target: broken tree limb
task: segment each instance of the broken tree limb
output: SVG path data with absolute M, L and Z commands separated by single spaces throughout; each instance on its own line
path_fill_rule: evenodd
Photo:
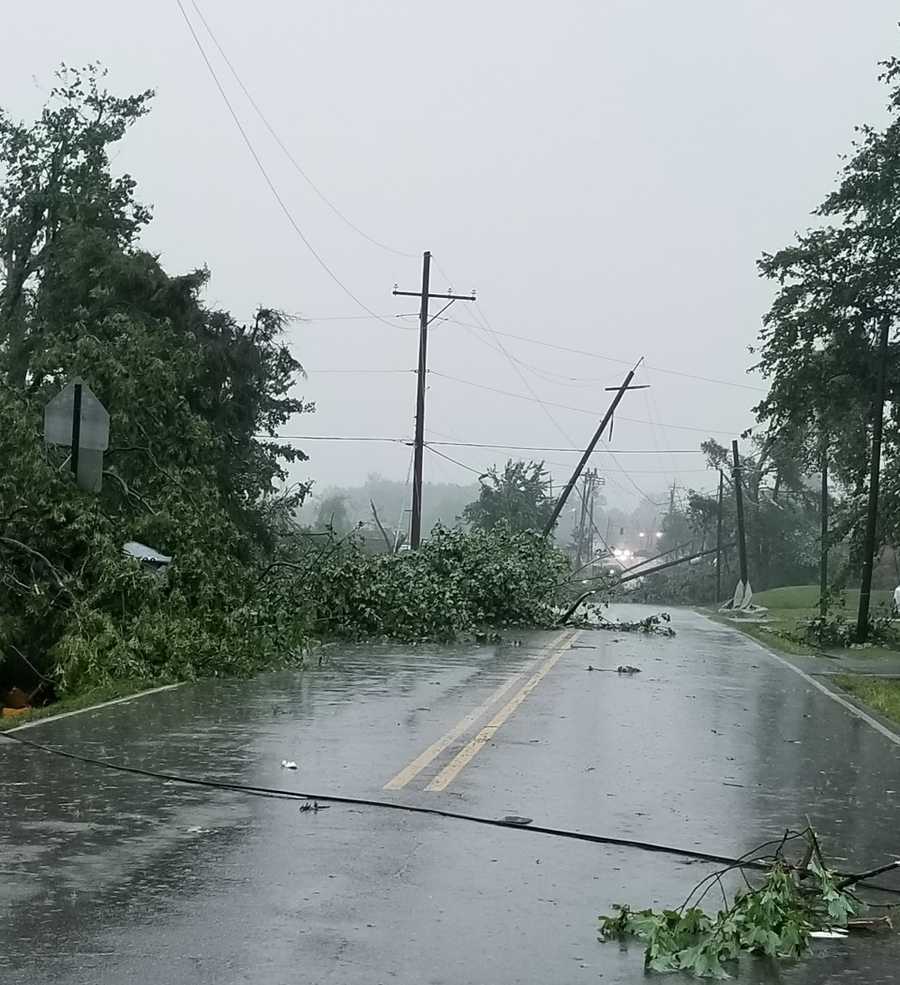
M 384 540 L 388 553 L 394 553 L 394 550 L 392 542 L 379 518 L 375 504 L 373 499 L 370 499 L 370 505 L 374 520 Z
M 844 876 L 837 884 L 837 888 L 841 890 L 859 882 L 897 868 L 900 868 L 900 860 L 893 860 L 893 861 L 863 872 Z
M 847 920 L 847 927 L 848 931 L 868 931 L 889 930 L 893 930 L 893 923 L 889 915 L 879 917 L 861 918 L 851 918 Z
M 559 619 L 558 624 L 563 625 L 569 620 L 580 605 L 590 597 L 610 588 L 614 588 L 633 580 L 651 575 L 674 566 L 692 561 L 702 557 L 717 553 L 717 548 L 712 548 L 682 558 L 673 560 L 643 571 L 633 571 L 629 574 L 627 570 L 623 576 L 613 583 L 589 590 L 581 594 Z M 734 544 L 729 544 L 724 547 L 730 547 Z
M 16 539 L 5 536 L 0 536 L 0 542 L 4 543 L 41 560 L 49 570 L 56 581 L 59 588 L 67 592 L 69 592 L 62 577 L 55 566 L 44 554 L 32 547 Z
M 126 498 L 132 498 L 142 505 L 152 516 L 158 516 L 157 512 L 142 495 L 136 492 L 128 486 L 124 479 L 113 470 L 103 469 L 102 475 L 115 480 L 120 486 Z

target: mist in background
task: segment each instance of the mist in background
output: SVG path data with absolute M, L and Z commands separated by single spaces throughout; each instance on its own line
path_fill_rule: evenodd
M 155 87 L 154 110 L 122 142 L 113 167 L 133 174 L 156 217 L 144 239 L 172 274 L 207 264 L 212 272 L 208 300 L 247 317 L 260 302 L 296 313 L 289 341 L 309 373 L 299 390 L 319 408 L 286 429 L 310 456 L 295 476 L 314 479 L 317 496 L 333 486 L 362 486 L 371 473 L 404 484 L 409 470 L 417 347 L 415 300 L 392 298 L 391 288 L 418 289 L 422 250 L 434 251 L 433 290 L 478 291 L 478 305 L 456 303 L 432 329 L 429 356 L 426 480 L 476 490 L 478 473 L 509 458 L 545 459 L 556 483 L 563 483 L 616 385 L 639 356 L 647 357 L 635 381 L 652 387 L 625 396 L 609 448 L 595 456 L 608 505 L 630 513 L 646 498 L 663 510 L 671 488 L 714 486 L 698 444 L 709 435 L 724 443 L 750 426 L 763 383 L 747 371 L 769 288 L 756 278 L 755 258 L 786 243 L 829 189 L 856 124 L 883 118 L 876 62 L 898 48 L 895 5 L 887 2 L 660 2 L 456 3 L 449 8 L 410 2 L 204 3 L 199 8 L 240 79 L 315 188 L 300 175 L 258 117 L 190 1 L 185 10 L 296 229 L 280 208 L 235 125 L 175 1 L 130 9 L 108 0 L 76 5 L 56 0 L 7 12 L 8 41 L 0 72 L 3 107 L 16 118 L 38 114 L 58 63 L 104 62 L 116 93 Z

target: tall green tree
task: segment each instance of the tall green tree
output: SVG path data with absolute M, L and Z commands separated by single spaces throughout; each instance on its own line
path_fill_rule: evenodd
M 552 515 L 553 503 L 549 493 L 550 478 L 542 463 L 508 460 L 501 474 L 495 466 L 479 478 L 481 485 L 478 499 L 466 506 L 462 515 L 464 520 L 476 530 L 489 530 L 504 521 L 515 532 L 530 530 L 541 531 Z
M 797 236 L 795 242 L 773 254 L 764 254 L 758 265 L 763 276 L 775 283 L 776 295 L 763 324 L 758 367 L 770 382 L 770 392 L 758 407 L 759 417 L 772 432 L 796 434 L 798 461 L 814 469 L 825 451 L 829 455 L 832 473 L 848 493 L 853 508 L 844 516 L 844 530 L 859 535 L 862 499 L 867 487 L 876 384 L 879 365 L 878 339 L 883 326 L 889 331 L 887 366 L 889 413 L 883 450 L 885 497 L 881 514 L 881 541 L 900 537 L 900 463 L 897 452 L 900 435 L 900 406 L 896 400 L 900 366 L 896 332 L 900 310 L 900 61 L 894 57 L 882 63 L 881 82 L 887 87 L 889 120 L 884 127 L 861 126 L 836 188 L 815 212 L 822 225 Z
M 150 93 L 120 99 L 101 88 L 102 73 L 91 65 L 85 71 L 64 70 L 39 121 L 29 125 L 0 120 L 0 458 L 0 663 L 22 650 L 64 689 L 86 679 L 170 667 L 178 674 L 244 659 L 251 638 L 260 657 L 272 646 L 287 648 L 284 624 L 267 623 L 265 570 L 307 488 L 286 486 L 286 461 L 305 457 L 277 439 L 278 429 L 293 416 L 312 408 L 291 392 L 303 369 L 281 341 L 286 316 L 264 307 L 247 322 L 205 306 L 201 296 L 208 274 L 204 269 L 172 277 L 137 242 L 150 213 L 134 199 L 134 180 L 110 175 L 108 150 L 147 109 Z M 47 400 L 74 376 L 83 376 L 111 413 L 111 435 L 100 496 L 79 491 L 66 467 L 66 450 L 42 446 L 42 412 Z M 147 582 L 121 554 L 126 540 L 143 540 L 178 559 L 166 585 Z

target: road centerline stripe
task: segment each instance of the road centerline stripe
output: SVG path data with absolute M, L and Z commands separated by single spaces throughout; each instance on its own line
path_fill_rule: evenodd
M 494 691 L 488 698 L 469 713 L 384 785 L 383 790 L 398 790 L 403 788 L 454 742 L 476 723 L 482 715 L 521 681 L 525 671 L 520 671 Z M 543 649 L 554 646 L 558 639 Z
M 425 788 L 428 792 L 441 792 L 448 786 L 494 736 L 497 731 L 517 709 L 540 682 L 553 668 L 578 635 L 577 631 L 566 635 L 554 648 L 552 653 L 539 668 L 517 692 L 478 733 Z
M 403 788 L 479 719 L 488 709 L 514 687 L 521 679 L 523 673 L 519 672 L 493 692 L 488 698 L 431 745 L 388 782 L 382 789 L 389 790 L 398 790 Z

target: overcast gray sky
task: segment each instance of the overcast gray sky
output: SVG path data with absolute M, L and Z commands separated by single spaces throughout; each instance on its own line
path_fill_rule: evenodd
M 759 381 L 744 375 L 769 291 L 756 275 L 755 258 L 786 243 L 829 189 L 857 122 L 881 120 L 886 93 L 876 81 L 876 62 L 899 48 L 896 3 L 823 0 L 682 0 L 585 0 L 425 3 L 420 0 L 296 2 L 205 0 L 199 6 L 246 86 L 309 177 L 353 224 L 409 258 L 375 247 L 340 220 L 292 168 L 229 74 L 188 0 L 184 4 L 278 191 L 308 240 L 347 290 L 389 324 L 372 319 L 320 266 L 277 206 L 221 99 L 174 0 L 148 4 L 48 0 L 7 11 L 0 101 L 16 117 L 36 114 L 58 63 L 105 62 L 113 90 L 157 89 L 153 112 L 130 133 L 114 164 L 133 173 L 156 216 L 144 240 L 173 274 L 206 263 L 213 273 L 208 299 L 246 318 L 259 302 L 303 315 L 291 333 L 291 346 L 310 373 L 302 391 L 319 409 L 291 424 L 290 434 L 409 438 L 413 427 L 414 375 L 417 346 L 412 304 L 391 297 L 391 287 L 418 288 L 423 249 L 434 252 L 433 290 L 478 288 L 479 308 L 457 303 L 431 334 L 427 427 L 433 440 L 568 447 L 586 442 L 597 418 L 553 403 L 600 412 L 627 365 L 493 334 L 486 328 L 625 361 L 647 358 L 639 379 L 653 388 L 627 395 L 611 444 L 623 454 L 596 456 L 610 502 L 630 509 L 643 490 L 655 497 L 673 478 L 685 486 L 712 486 L 700 454 L 677 454 L 711 434 L 724 442 L 750 424 Z M 361 481 L 369 471 L 404 479 L 410 450 L 402 444 L 306 441 L 311 460 L 301 471 L 320 486 Z M 504 451 L 443 445 L 440 451 L 477 470 L 506 457 Z M 466 482 L 474 477 L 458 465 L 429 454 L 425 478 Z M 555 476 L 563 479 L 573 453 L 547 452 Z M 698 381 L 665 370 L 733 381 L 739 387 Z

